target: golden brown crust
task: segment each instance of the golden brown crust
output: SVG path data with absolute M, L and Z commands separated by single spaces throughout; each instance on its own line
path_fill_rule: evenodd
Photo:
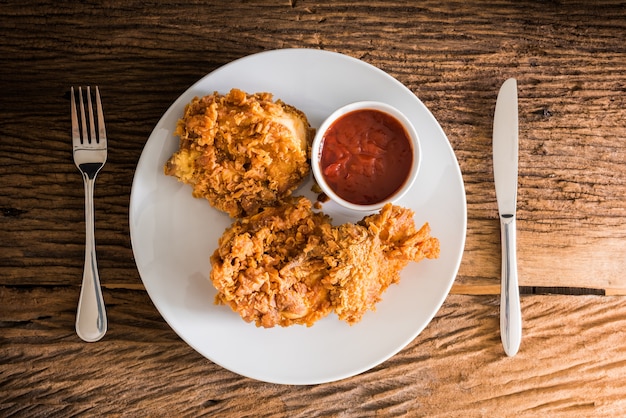
M 270 327 L 277 325 L 305 324 L 310 325 L 331 311 L 327 291 L 321 283 L 321 275 L 324 269 L 323 261 L 317 254 L 322 228 L 330 228 L 330 220 L 326 215 L 312 213 L 309 199 L 301 198 L 292 200 L 280 207 L 267 208 L 258 214 L 241 219 L 228 228 L 219 240 L 219 246 L 211 258 L 212 269 L 210 277 L 217 290 L 216 303 L 227 304 L 248 322 L 254 321 L 257 326 Z
M 234 218 L 255 214 L 264 207 L 272 206 L 295 190 L 309 173 L 310 148 L 314 133 L 303 113 L 279 100 L 274 102 L 270 93 L 247 94 L 239 89 L 233 89 L 226 95 L 221 95 L 216 92 L 201 98 L 195 98 L 186 106 L 183 117 L 179 120 L 175 134 L 180 137 L 179 150 L 165 163 L 164 172 L 193 187 L 192 196 L 206 198 L 214 207 L 227 213 Z
M 211 259 L 212 266 L 211 279 L 218 292 L 216 303 L 227 304 L 247 321 L 263 327 L 284 326 L 303 324 L 308 326 L 333 311 L 343 320 L 351 324 L 357 323 L 368 310 L 373 310 L 388 286 L 399 281 L 401 271 L 409 261 L 419 261 L 425 258 L 437 258 L 439 254 L 439 240 L 430 236 L 428 224 L 416 231 L 411 210 L 387 204 L 379 214 L 368 216 L 356 224 L 345 224 L 334 228 L 326 215 L 312 211 L 310 201 L 302 197 L 290 199 L 279 207 L 269 208 L 256 215 L 239 220 L 225 231 Z
M 413 211 L 397 206 L 388 204 L 377 214 L 368 216 L 356 224 L 344 224 L 335 229 L 332 238 L 325 238 L 325 245 L 330 248 L 337 247 L 326 260 L 330 268 L 323 281 L 329 291 L 332 306 L 339 318 L 351 324 L 359 322 L 368 310 L 375 310 L 376 303 L 380 301 L 382 293 L 392 284 L 399 282 L 401 270 L 411 261 L 418 262 L 426 258 L 439 258 L 439 239 L 430 236 L 430 228 L 427 222 L 417 231 L 413 219 Z

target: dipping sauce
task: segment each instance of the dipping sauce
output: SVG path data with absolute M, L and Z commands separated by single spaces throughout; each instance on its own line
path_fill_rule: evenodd
M 342 116 L 331 125 L 324 135 L 320 161 L 322 174 L 330 187 L 338 196 L 351 203 L 363 205 L 370 205 L 383 201 L 401 188 L 409 176 L 413 162 L 413 151 L 409 136 L 400 122 L 390 115 L 379 110 L 363 109 L 353 111 Z

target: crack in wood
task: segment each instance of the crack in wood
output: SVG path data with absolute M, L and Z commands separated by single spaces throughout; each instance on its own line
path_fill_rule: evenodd
M 595 295 L 604 296 L 606 293 L 604 289 L 585 288 L 579 287 L 555 287 L 533 286 L 520 286 L 520 294 L 529 295 L 545 295 L 549 294 L 566 295 Z

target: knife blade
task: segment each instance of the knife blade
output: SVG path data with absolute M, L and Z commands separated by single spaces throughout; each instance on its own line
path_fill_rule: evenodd
M 518 352 L 522 336 L 522 321 L 518 283 L 516 245 L 516 218 L 518 171 L 518 111 L 517 82 L 515 78 L 510 78 L 503 83 L 498 94 L 495 111 L 493 127 L 493 162 L 494 178 L 501 230 L 502 264 L 500 316 L 500 329 L 502 342 L 505 353 L 509 356 L 513 356 Z

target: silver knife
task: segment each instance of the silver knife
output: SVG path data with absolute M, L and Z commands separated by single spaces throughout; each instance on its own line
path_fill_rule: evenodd
M 495 185 L 501 228 L 502 264 L 500 319 L 500 326 L 501 338 L 505 353 L 509 356 L 514 356 L 518 351 L 521 342 L 522 332 L 522 322 L 518 282 L 516 251 L 516 210 L 518 175 L 518 110 L 517 87 L 516 79 L 510 78 L 503 83 L 499 92 L 496 105 L 493 128 L 493 165 Z

